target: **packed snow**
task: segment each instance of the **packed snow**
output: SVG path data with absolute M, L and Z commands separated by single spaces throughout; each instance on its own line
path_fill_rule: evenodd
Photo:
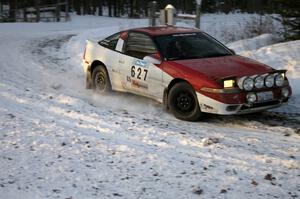
M 279 38 L 277 38 L 272 34 L 263 34 L 256 37 L 242 40 L 235 41 L 228 44 L 227 45 L 230 49 L 234 49 L 236 52 L 241 53 L 245 51 L 256 50 L 262 47 L 268 46 L 274 44 L 278 42 Z
M 87 16 L 83 17 L 73 16 L 72 21 L 67 23 L 9 24 L 0 24 L 0 168 L 0 198 L 10 199 L 21 198 L 25 199 L 54 198 L 72 199 L 79 198 L 238 198 L 296 198 L 300 196 L 300 128 L 299 85 L 300 45 L 299 41 L 265 46 L 257 45 L 253 47 L 244 44 L 250 41 L 241 41 L 232 45 L 238 54 L 257 59 L 276 68 L 289 69 L 288 76 L 293 87 L 294 94 L 289 104 L 278 109 L 259 114 L 240 116 L 208 116 L 204 121 L 193 123 L 177 120 L 154 101 L 128 94 L 114 93 L 102 96 L 84 88 L 85 79 L 81 65 L 81 59 L 86 39 L 100 39 L 120 30 L 147 25 L 148 19 L 124 19 Z M 224 15 L 210 15 L 201 19 L 205 29 L 205 24 L 219 23 Z M 207 29 L 209 33 L 223 41 L 232 41 L 227 36 Z M 245 15 L 231 15 L 231 24 L 242 19 L 245 24 Z M 262 38 L 267 36 L 260 36 L 266 45 L 272 44 Z

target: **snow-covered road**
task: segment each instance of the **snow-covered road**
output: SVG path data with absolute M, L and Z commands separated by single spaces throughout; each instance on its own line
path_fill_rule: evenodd
M 100 96 L 84 88 L 84 77 L 79 63 L 85 38 L 97 34 L 98 38 L 127 27 L 144 25 L 147 21 L 135 20 L 119 21 L 115 19 L 103 19 L 101 28 L 85 30 L 89 26 L 97 27 L 98 21 L 88 20 L 84 23 L 75 21 L 70 24 L 6 24 L 0 25 L 0 148 L 0 198 L 64 198 L 212 198 L 295 198 L 300 196 L 300 133 L 298 101 L 292 101 L 292 105 L 282 109 L 257 115 L 224 117 L 210 116 L 203 122 L 191 123 L 178 120 L 164 111 L 161 106 L 153 101 L 131 95 L 114 93 L 109 96 Z

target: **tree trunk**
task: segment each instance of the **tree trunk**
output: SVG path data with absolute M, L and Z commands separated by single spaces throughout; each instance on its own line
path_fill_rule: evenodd
M 57 0 L 56 3 L 57 3 L 56 8 L 56 22 L 59 22 L 60 20 L 60 12 L 61 6 L 59 5 L 60 1 L 61 0 Z
M 79 0 L 73 0 L 73 7 L 76 12 L 77 15 L 81 15 L 81 1 Z
M 23 11 L 23 21 L 26 22 L 27 22 L 27 10 L 24 6 Z
M 133 17 L 134 7 L 133 8 L 134 4 L 133 6 L 133 0 L 129 0 L 129 4 L 130 8 L 129 17 Z
M 17 4 L 16 0 L 11 0 L 9 3 L 9 10 L 10 8 L 9 13 L 9 17 L 12 22 L 15 22 L 16 20 L 16 2 Z
M 40 0 L 36 0 L 35 3 L 36 3 L 35 7 L 36 5 L 36 22 L 39 22 L 40 20 Z
M 108 0 L 108 5 L 109 17 L 112 17 L 112 9 L 111 0 Z
M 114 0 L 113 3 L 113 16 L 116 17 L 117 17 L 117 0 Z
M 98 0 L 97 3 L 98 1 L 98 16 L 102 16 L 103 15 L 102 6 L 102 2 L 103 4 L 102 0 Z
M 70 20 L 69 11 L 69 5 L 70 7 L 69 2 L 69 0 L 65 0 L 65 21 L 69 21 Z

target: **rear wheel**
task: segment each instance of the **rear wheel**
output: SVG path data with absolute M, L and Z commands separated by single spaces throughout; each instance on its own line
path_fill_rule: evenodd
M 96 91 L 100 93 L 103 93 L 111 91 L 111 86 L 109 77 L 107 71 L 105 67 L 101 65 L 97 66 L 96 67 L 93 71 L 92 75 L 92 79 L 93 85 Z
M 198 103 L 197 97 L 193 88 L 191 85 L 185 82 L 179 82 L 172 87 L 169 92 L 168 99 L 168 105 L 170 110 L 174 115 L 177 118 L 182 120 L 191 121 L 195 121 L 199 120 L 202 114 Z

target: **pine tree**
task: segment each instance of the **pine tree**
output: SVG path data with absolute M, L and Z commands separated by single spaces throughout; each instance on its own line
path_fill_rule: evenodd
M 288 40 L 299 40 L 300 38 L 300 1 L 298 0 L 278 0 L 279 4 L 280 2 L 280 7 L 279 12 L 281 15 L 281 20 L 284 26 L 285 30 L 285 39 Z

